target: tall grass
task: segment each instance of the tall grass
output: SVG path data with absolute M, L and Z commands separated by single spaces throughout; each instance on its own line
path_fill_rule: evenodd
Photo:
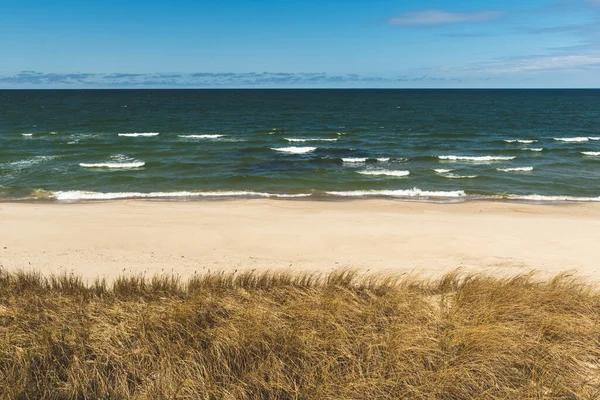
M 0 399 L 499 399 L 600 399 L 600 293 L 593 287 L 564 274 L 544 283 L 528 275 L 507 279 L 452 273 L 436 281 L 378 276 L 359 276 L 347 270 L 326 275 L 281 273 L 210 274 L 195 277 L 186 282 L 172 277 L 122 277 L 109 284 L 101 280 L 88 285 L 74 275 L 47 277 L 34 273 L 8 273 L 0 270 Z

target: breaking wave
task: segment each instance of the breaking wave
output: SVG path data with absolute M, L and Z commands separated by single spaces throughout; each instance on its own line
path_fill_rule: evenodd
M 458 161 L 480 162 L 503 161 L 508 161 L 517 158 L 513 156 L 462 156 L 448 155 L 446 156 L 438 156 L 439 160 Z
M 554 138 L 555 141 L 568 142 L 586 142 L 590 140 L 590 138 L 588 137 L 575 137 L 571 138 Z
M 226 135 L 220 134 L 206 134 L 198 135 L 192 134 L 190 135 L 178 135 L 178 137 L 183 138 L 203 139 L 216 139 L 224 137 Z
M 404 177 L 410 175 L 410 171 L 402 170 L 367 170 L 365 171 L 358 171 L 357 173 L 364 175 L 383 176 Z
M 529 144 L 537 142 L 537 140 L 529 139 L 505 139 L 504 142 L 509 143 L 514 143 Z
M 529 172 L 533 171 L 533 167 L 529 166 L 531 167 L 525 167 L 505 168 L 497 168 L 497 171 L 506 172 Z
M 291 142 L 334 142 L 338 140 L 337 138 L 333 138 L 329 139 L 330 138 L 285 138 L 286 141 Z
M 453 191 L 426 191 L 416 188 L 411 189 L 401 190 L 366 190 L 344 191 L 329 191 L 325 194 L 336 196 L 345 197 L 358 197 L 379 196 L 386 197 L 409 198 L 454 198 L 467 196 L 465 192 L 461 190 Z
M 118 133 L 118 136 L 125 137 L 152 137 L 157 136 L 161 133 L 155 132 L 148 132 L 144 133 Z
M 284 147 L 280 148 L 272 148 L 270 149 L 279 152 L 294 154 L 304 154 L 312 152 L 317 149 L 315 148 L 317 147 Z

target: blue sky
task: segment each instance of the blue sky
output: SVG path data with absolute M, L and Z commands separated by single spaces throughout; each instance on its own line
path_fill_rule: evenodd
M 593 87 L 600 87 L 600 0 L 461 1 L 321 0 L 288 1 L 284 0 L 162 0 L 18 0 L 12 1 L 0 0 L 0 88 L 127 87 Z

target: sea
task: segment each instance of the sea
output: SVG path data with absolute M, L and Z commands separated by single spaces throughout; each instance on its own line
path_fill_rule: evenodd
M 0 201 L 50 201 L 63 202 L 126 199 L 186 200 L 248 198 L 307 199 L 391 198 L 405 200 L 451 202 L 484 199 L 504 201 L 559 202 L 600 202 L 600 90 L 229 90 L 0 90 Z

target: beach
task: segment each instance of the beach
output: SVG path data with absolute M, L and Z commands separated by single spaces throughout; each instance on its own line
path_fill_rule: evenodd
M 438 277 L 457 268 L 499 276 L 510 276 L 534 270 L 542 277 L 550 277 L 567 270 L 589 280 L 600 281 L 596 242 L 600 234 L 600 204 L 535 204 L 471 201 L 452 204 L 382 200 L 320 201 L 302 200 L 248 199 L 209 201 L 177 202 L 131 200 L 64 204 L 56 203 L 17 202 L 0 204 L 0 263 L 7 271 L 32 270 L 53 274 L 74 273 L 89 281 L 99 277 L 111 279 L 123 274 L 138 275 L 174 274 L 186 278 L 197 274 L 220 271 L 275 270 L 328 272 L 334 269 L 349 268 L 362 272 L 403 274 L 408 273 L 425 277 Z

